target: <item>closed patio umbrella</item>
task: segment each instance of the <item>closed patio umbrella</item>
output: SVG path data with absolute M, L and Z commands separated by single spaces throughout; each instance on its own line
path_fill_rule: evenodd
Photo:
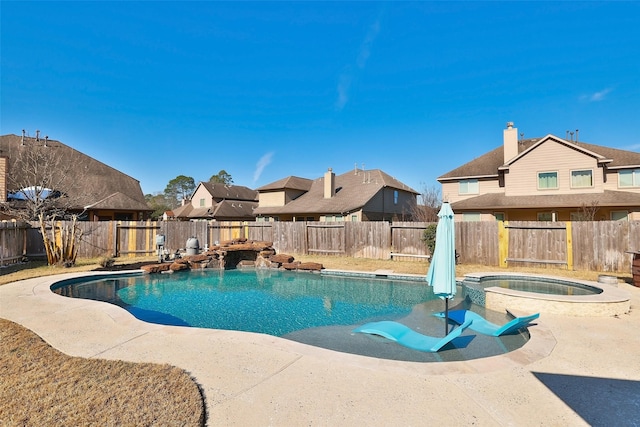
M 433 293 L 440 298 L 445 300 L 445 335 L 448 335 L 448 305 L 449 299 L 454 297 L 456 293 L 456 281 L 455 266 L 456 262 L 455 249 L 455 239 L 454 214 L 449 203 L 444 202 L 438 214 L 439 218 L 436 233 L 435 247 L 427 274 L 426 279 L 429 285 L 433 287 Z

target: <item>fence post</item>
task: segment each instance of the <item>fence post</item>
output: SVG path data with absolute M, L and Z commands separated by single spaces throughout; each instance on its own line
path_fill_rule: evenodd
M 573 252 L 572 229 L 572 222 L 567 220 L 566 225 L 566 249 L 567 269 L 571 271 L 574 269 L 573 262 Z
M 118 257 L 119 249 L 119 229 L 118 231 L 120 221 L 113 221 L 112 237 L 113 245 L 113 257 Z
M 509 232 L 507 227 L 508 223 L 507 221 L 498 221 L 498 239 L 499 267 L 507 267 L 508 248 L 509 240 Z

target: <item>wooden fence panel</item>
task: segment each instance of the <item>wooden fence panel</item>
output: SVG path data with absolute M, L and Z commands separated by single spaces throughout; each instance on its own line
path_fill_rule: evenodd
M 563 265 L 567 266 L 568 259 L 567 254 L 567 237 L 566 224 L 562 222 L 540 221 L 520 221 L 518 222 L 509 222 L 507 226 L 509 236 L 507 261 L 509 265 L 556 268 Z
M 390 257 L 396 259 L 416 261 L 418 260 L 427 261 L 431 255 L 423 239 L 425 229 L 431 223 L 419 222 L 394 222 L 390 227 L 390 236 L 391 248 Z
M 278 221 L 272 223 L 272 239 L 274 248 L 278 253 L 297 254 L 308 254 L 307 249 L 308 242 L 306 236 L 306 229 L 307 223 L 302 221 L 290 222 L 282 222 Z
M 81 230 L 82 234 L 78 248 L 78 257 L 87 258 L 94 258 L 102 256 L 112 256 L 115 250 L 115 243 L 113 239 L 113 222 L 81 222 L 77 223 Z
M 206 242 L 210 247 L 218 243 L 226 241 L 231 241 L 243 237 L 247 237 L 245 230 L 244 223 L 240 221 L 225 221 L 221 222 L 215 221 L 208 222 L 209 237 Z
M 203 248 L 207 241 L 207 223 L 204 221 L 163 221 L 159 223 L 160 227 L 159 232 L 165 235 L 165 247 L 171 254 L 179 250 L 185 250 L 187 241 L 190 237 L 196 237 Z
M 337 255 L 346 255 L 346 243 L 345 222 L 309 222 L 306 226 L 308 247 L 306 251 L 310 254 Z
M 273 242 L 273 223 L 269 222 L 247 222 L 246 226 L 248 230 L 248 234 L 247 238 L 250 240 L 259 241 L 266 241 Z
M 631 256 L 625 251 L 634 250 L 639 250 L 640 246 L 640 222 L 616 221 L 602 221 L 592 222 L 581 221 L 572 223 L 572 235 L 574 251 L 574 265 L 576 269 L 604 271 L 631 271 Z
M 389 223 L 384 220 L 379 222 L 345 222 L 345 249 L 348 256 L 359 258 L 382 259 L 389 259 L 391 252 L 390 238 L 391 234 L 391 229 Z
M 456 222 L 456 249 L 459 255 L 458 262 L 464 264 L 478 264 L 490 266 L 496 266 L 499 264 L 498 243 L 498 221 L 469 221 L 467 222 Z
M 30 226 L 27 224 L 14 221 L 2 221 L 0 224 L 0 266 L 8 265 L 18 262 L 26 254 L 27 230 Z
M 147 221 L 118 221 L 115 226 L 115 232 L 116 252 L 117 256 L 121 256 L 125 255 L 129 257 L 144 256 L 153 256 L 156 252 L 155 236 L 160 232 L 161 227 L 157 222 Z

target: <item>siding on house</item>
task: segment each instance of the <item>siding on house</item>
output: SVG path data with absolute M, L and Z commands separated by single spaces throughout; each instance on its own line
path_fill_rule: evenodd
M 443 199 L 450 201 L 458 219 L 480 220 L 497 219 L 528 221 L 549 218 L 562 221 L 592 218 L 598 220 L 623 219 L 640 220 L 640 185 L 623 187 L 619 186 L 619 171 L 640 169 L 640 153 L 563 139 L 553 135 L 517 141 L 517 129 L 509 122 L 504 133 L 503 145 L 439 177 L 438 181 L 442 184 Z M 572 186 L 572 171 L 589 170 L 592 175 L 592 186 Z M 555 172 L 557 176 L 557 188 L 539 188 L 539 172 Z M 470 180 L 477 184 L 476 194 L 460 194 L 461 183 Z
M 596 159 L 553 140 L 549 140 L 535 148 L 509 167 L 509 171 L 505 176 L 505 195 L 510 196 L 553 194 L 566 194 L 578 192 L 583 193 L 597 193 L 603 191 L 603 182 L 602 168 L 598 166 Z M 594 186 L 590 188 L 571 188 L 571 172 L 584 169 L 592 170 Z M 557 172 L 558 188 L 552 189 L 538 189 L 538 176 L 539 172 Z

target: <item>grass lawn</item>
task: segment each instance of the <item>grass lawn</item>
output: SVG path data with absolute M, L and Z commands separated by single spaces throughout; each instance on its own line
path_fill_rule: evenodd
M 27 329 L 10 321 L 0 319 L 0 415 L 0 425 L 166 425 L 199 426 L 204 424 L 205 409 L 202 395 L 198 386 L 185 370 L 166 365 L 146 364 L 81 358 L 68 356 L 52 348 L 39 337 Z M 360 259 L 330 256 L 296 256 L 299 261 L 319 262 L 329 269 L 372 271 L 381 269 L 410 274 L 426 274 L 428 262 Z M 43 262 L 33 262 L 0 269 L 0 285 L 19 280 L 47 275 L 95 270 L 100 267 L 98 259 L 82 259 L 72 268 L 50 267 Z M 539 273 L 595 281 L 600 273 L 588 271 L 570 271 L 559 268 L 513 268 L 505 269 L 480 265 L 457 265 L 456 270 L 458 276 L 473 272 L 490 271 Z M 115 268 L 119 269 L 145 261 L 154 264 L 155 258 L 125 258 L 117 260 Z M 616 276 L 630 283 L 631 273 Z

